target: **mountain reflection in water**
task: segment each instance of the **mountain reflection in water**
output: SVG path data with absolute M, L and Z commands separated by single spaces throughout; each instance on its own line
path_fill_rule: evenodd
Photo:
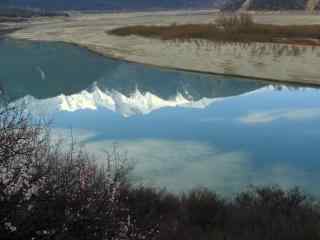
M 317 88 L 279 86 L 252 80 L 160 69 L 147 66 L 109 59 L 68 44 L 19 41 L 8 39 L 0 41 L 0 91 L 2 98 L 14 104 L 25 103 L 27 108 L 32 114 L 48 117 L 53 120 L 54 137 L 69 137 L 71 127 L 73 135 L 90 153 L 94 153 L 99 161 L 104 162 L 104 149 L 110 149 L 115 141 L 120 144 L 120 149 L 127 150 L 136 163 L 132 175 L 145 183 L 166 188 L 171 191 L 185 191 L 197 186 L 204 186 L 224 194 L 234 193 L 251 184 L 257 185 L 276 184 L 286 188 L 300 185 L 306 191 L 319 196 L 320 166 L 318 147 L 320 140 L 320 94 Z
M 27 97 L 26 102 L 32 102 L 43 99 L 52 99 L 42 104 L 51 104 L 50 109 L 56 109 L 73 111 L 81 109 L 91 109 L 104 106 L 125 115 L 134 115 L 134 112 L 142 113 L 168 106 L 197 106 L 193 103 L 205 100 L 197 105 L 205 106 L 209 105 L 213 99 L 233 96 L 251 92 L 266 85 L 254 81 L 229 79 L 225 77 L 175 71 L 162 70 L 141 65 L 117 61 L 95 55 L 83 49 L 73 48 L 63 51 L 67 46 L 60 44 L 33 43 L 9 40 L 0 41 L 1 54 L 0 63 L 2 67 L 0 73 L 0 83 L 2 95 L 6 96 L 11 102 Z M 127 108 L 132 108 L 129 113 L 120 112 L 124 109 L 120 105 L 127 105 L 131 102 Z M 71 103 L 74 99 L 78 103 Z M 69 102 L 73 106 L 66 106 Z M 52 104 L 59 105 L 53 108 Z M 86 57 L 80 56 L 84 54 Z

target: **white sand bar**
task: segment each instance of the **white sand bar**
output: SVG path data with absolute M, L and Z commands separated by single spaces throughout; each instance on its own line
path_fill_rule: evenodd
M 129 25 L 159 25 L 197 23 L 206 23 L 213 22 L 218 15 L 216 11 L 185 11 L 120 13 L 101 13 L 87 14 L 73 13 L 71 17 L 41 18 L 36 18 L 28 23 L 23 25 L 23 29 L 11 34 L 11 37 L 22 39 L 46 41 L 61 41 L 76 44 L 104 55 L 135 62 L 170 68 L 250 77 L 300 83 L 320 84 L 320 47 L 286 45 L 282 44 L 265 44 L 253 43 L 248 45 L 244 44 L 227 43 L 223 44 L 197 39 L 188 42 L 174 41 L 165 41 L 134 36 L 126 37 L 119 37 L 107 34 L 108 30 Z M 284 13 L 280 14 L 262 13 L 254 13 L 255 22 L 278 24 L 320 24 L 320 15 L 307 15 L 300 13 Z

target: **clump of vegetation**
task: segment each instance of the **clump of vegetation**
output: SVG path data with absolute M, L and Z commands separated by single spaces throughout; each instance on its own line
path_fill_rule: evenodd
M 320 208 L 298 189 L 285 191 L 277 187 L 266 187 L 252 188 L 239 194 L 233 199 L 227 200 L 206 189 L 197 189 L 182 195 L 174 194 L 148 187 L 133 187 L 128 180 L 128 167 L 125 156 L 114 150 L 107 154 L 106 167 L 98 166 L 85 152 L 76 149 L 72 142 L 68 151 L 62 151 L 58 144 L 51 144 L 49 130 L 43 123 L 35 123 L 26 113 L 15 108 L 3 108 L 0 112 L 0 239 L 13 240 L 28 239 L 79 240 L 171 240 L 182 239 L 189 240 L 226 239 L 233 240 L 266 239 L 285 240 L 320 239 Z
M 164 40 L 179 40 L 202 39 L 218 42 L 237 42 L 244 43 L 261 42 L 293 44 L 302 45 L 312 45 L 316 46 L 320 45 L 320 25 L 291 25 L 285 26 L 255 23 L 251 15 L 247 14 L 242 14 L 240 15 L 228 16 L 222 15 L 217 18 L 215 23 L 207 24 L 189 24 L 165 26 L 129 26 L 116 29 L 109 31 L 110 34 L 121 36 L 137 35 L 139 36 L 151 38 L 156 38 Z
M 231 30 L 234 28 L 238 29 L 241 28 L 247 27 L 251 27 L 255 24 L 254 23 L 252 16 L 249 14 L 242 14 L 238 15 L 234 15 L 230 16 L 224 15 L 220 15 L 215 21 L 216 25 L 223 27 L 223 29 L 227 30 Z

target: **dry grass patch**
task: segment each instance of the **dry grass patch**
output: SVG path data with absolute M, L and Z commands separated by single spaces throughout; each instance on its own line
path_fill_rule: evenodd
M 219 42 L 240 42 L 244 43 L 257 42 L 282 43 L 304 45 L 320 45 L 320 25 L 309 25 L 301 26 L 295 25 L 281 26 L 275 25 L 254 23 L 251 17 L 246 15 L 226 17 L 223 16 L 218 18 L 215 23 L 207 24 L 193 24 L 162 26 L 145 26 L 141 25 L 124 27 L 112 30 L 109 33 L 120 36 L 138 35 L 139 36 L 151 38 L 156 38 L 164 40 L 179 40 L 202 39 Z

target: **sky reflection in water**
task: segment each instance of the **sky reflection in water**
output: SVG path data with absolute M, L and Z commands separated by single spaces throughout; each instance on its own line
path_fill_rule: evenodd
M 116 141 L 122 150 L 126 150 L 135 163 L 133 174 L 142 182 L 174 191 L 185 191 L 197 186 L 204 186 L 225 194 L 234 193 L 251 184 L 278 184 L 284 187 L 300 186 L 314 195 L 320 195 L 317 183 L 320 179 L 320 162 L 318 158 L 318 144 L 320 140 L 320 130 L 318 126 L 320 118 L 320 93 L 318 89 L 308 88 L 295 89 L 284 86 L 281 91 L 267 83 L 216 76 L 161 70 L 136 64 L 129 64 L 100 57 L 85 50 L 64 44 L 28 43 L 9 40 L 0 42 L 0 51 L 5 54 L 0 55 L 0 80 L 1 92 L 12 102 L 26 102 L 33 113 L 38 114 L 42 111 L 53 119 L 56 135 L 67 136 L 72 127 L 74 136 L 103 162 L 103 150 L 109 148 Z

